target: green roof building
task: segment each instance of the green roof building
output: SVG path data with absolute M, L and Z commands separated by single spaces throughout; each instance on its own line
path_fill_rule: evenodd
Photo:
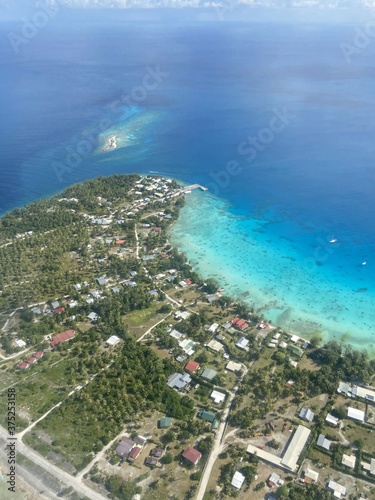
M 288 348 L 289 351 L 293 354 L 299 357 L 302 357 L 304 353 L 304 351 L 300 348 L 296 346 L 292 345 L 289 345 Z
M 202 410 L 199 411 L 198 416 L 199 417 L 207 421 L 212 423 L 215 421 L 215 417 L 216 417 L 214 413 L 207 411 L 202 409 Z
M 206 368 L 201 375 L 202 377 L 208 380 L 212 380 L 217 374 L 218 373 L 214 370 L 209 368 Z
M 159 419 L 159 428 L 168 428 L 172 425 L 171 418 L 169 417 L 163 417 Z

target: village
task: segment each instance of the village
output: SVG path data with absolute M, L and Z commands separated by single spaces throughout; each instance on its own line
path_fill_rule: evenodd
M 181 188 L 175 181 L 154 176 L 136 177 L 124 200 L 97 195 L 91 210 L 82 210 L 80 198 L 74 196 L 58 198 L 53 206 L 66 207 L 83 227 L 85 247 L 70 251 L 66 257 L 65 289 L 60 293 L 2 312 L 0 361 L 2 395 L 10 387 L 17 387 L 17 436 L 28 447 L 70 475 L 72 491 L 66 491 L 67 485 L 51 479 L 48 487 L 57 494 L 65 491 L 65 498 L 73 498 L 83 483 L 103 497 L 144 499 L 187 498 L 208 499 L 236 497 L 240 499 L 312 498 L 375 498 L 375 389 L 359 376 L 349 376 L 350 369 L 358 364 L 365 370 L 368 364 L 351 353 L 323 346 L 318 338 L 307 340 L 276 327 L 243 303 L 232 302 L 218 282 L 201 279 L 168 242 L 168 228 L 176 219 L 185 195 L 203 186 L 194 185 Z M 119 370 L 126 371 L 125 362 L 137 348 L 144 357 L 148 351 L 158 372 L 154 384 L 168 397 L 170 413 L 148 408 L 147 397 L 130 419 L 112 408 L 108 418 L 118 430 L 104 438 L 84 409 L 81 416 L 101 437 L 85 448 L 75 443 L 76 428 L 64 429 L 56 423 L 69 422 L 78 404 L 93 404 L 97 388 L 103 389 Z M 31 242 L 39 237 L 34 229 L 1 243 L 8 249 L 19 242 Z M 326 382 L 325 367 L 339 366 L 354 358 L 351 368 L 349 361 Z M 136 386 L 136 377 L 131 376 L 127 387 Z M 24 466 L 32 472 L 33 464 L 24 460 Z M 141 370 L 136 361 L 128 370 Z M 133 398 L 142 400 L 142 389 Z

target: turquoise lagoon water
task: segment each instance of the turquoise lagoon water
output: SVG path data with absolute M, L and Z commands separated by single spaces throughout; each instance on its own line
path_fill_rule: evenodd
M 170 236 L 172 244 L 187 255 L 191 264 L 204 278 L 213 277 L 224 287 L 224 292 L 251 305 L 267 319 L 291 332 L 307 338 L 318 332 L 327 340 L 332 339 L 343 340 L 361 349 L 365 344 L 372 350 L 375 337 L 375 325 L 374 294 L 368 290 L 374 278 L 368 272 L 368 267 L 360 264 L 347 270 L 340 268 L 340 259 L 346 259 L 345 241 L 329 244 L 331 236 L 317 233 L 309 228 L 311 244 L 306 246 L 306 228 L 299 227 L 287 220 L 283 220 L 277 215 L 265 212 L 244 216 L 237 215 L 228 202 L 203 192 L 188 194 L 186 206 L 182 210 L 179 220 L 172 228 Z M 298 246 L 299 237 L 304 238 L 303 245 Z M 294 238 L 285 239 L 285 234 L 293 234 Z
M 366 10 L 358 17 L 355 11 L 347 13 L 347 22 L 338 22 L 336 12 L 325 23 L 305 16 L 289 18 L 289 9 L 281 20 L 283 9 L 251 10 L 240 20 L 206 21 L 198 15 L 200 11 L 163 11 L 155 18 L 144 11 L 136 13 L 136 19 L 129 11 L 61 10 L 60 14 L 15 54 L 10 43 L 0 44 L 0 103 L 2 115 L 0 141 L 0 213 L 61 191 L 68 185 L 94 177 L 116 173 L 154 173 L 208 186 L 210 193 L 192 193 L 171 238 L 203 276 L 214 276 L 222 282 L 227 292 L 250 303 L 272 321 L 306 337 L 320 330 L 327 338 L 342 338 L 358 347 L 372 348 L 375 320 L 371 305 L 375 305 L 375 167 L 374 160 L 375 112 L 375 42 L 346 62 L 339 45 L 353 40 L 356 26 L 367 23 Z M 279 130 L 251 162 L 241 143 L 261 133 L 285 107 L 292 118 L 284 130 Z M 19 33 L 21 14 L 12 21 L 0 21 L 0 37 L 5 43 L 9 32 Z M 229 160 L 239 162 L 242 172 L 223 183 L 222 173 Z M 102 152 L 110 135 L 116 135 L 118 149 Z M 145 93 L 141 88 L 148 74 L 158 74 Z M 339 241 L 332 246 L 327 241 L 334 236 Z

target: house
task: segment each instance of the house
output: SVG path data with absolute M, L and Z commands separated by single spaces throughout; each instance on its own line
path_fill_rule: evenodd
M 375 391 L 365 388 L 358 386 L 354 386 L 352 389 L 352 395 L 370 402 L 375 402 Z
M 328 413 L 326 417 L 325 421 L 333 425 L 333 426 L 337 426 L 339 422 L 339 419 L 335 417 L 329 413 Z
M 26 362 L 22 362 L 16 367 L 19 369 L 23 370 L 29 368 L 30 365 Z
M 361 410 L 350 407 L 348 407 L 347 412 L 347 418 L 349 418 L 362 422 L 366 421 L 365 420 L 365 412 Z
M 319 473 L 308 468 L 307 468 L 304 473 L 304 482 L 308 484 L 317 483 L 319 475 Z
M 153 457 L 159 458 L 163 455 L 164 451 L 162 448 L 156 448 L 158 447 L 154 448 L 150 451 L 150 455 Z
M 159 428 L 168 428 L 172 425 L 171 418 L 169 417 L 163 417 L 159 419 Z
M 186 387 L 191 381 L 191 377 L 187 374 L 183 374 L 175 373 L 168 378 L 167 385 L 171 388 L 182 389 Z
M 115 241 L 116 246 L 117 245 L 121 245 L 125 244 L 125 240 L 121 239 L 119 239 Z
M 245 320 L 241 319 L 236 323 L 236 327 L 240 329 L 241 331 L 245 330 L 249 326 L 247 322 Z
M 281 480 L 281 476 L 280 475 L 276 473 L 272 473 L 269 477 L 267 481 L 268 486 L 271 487 L 271 488 L 279 485 Z
M 99 316 L 97 313 L 93 312 L 91 312 L 91 313 L 87 315 L 87 318 L 94 323 L 98 320 Z
M 33 307 L 31 310 L 32 313 L 36 315 L 40 315 L 42 313 L 40 308 L 38 307 Z
M 236 343 L 235 345 L 239 348 L 244 349 L 244 350 L 248 349 L 247 344 L 248 346 L 249 340 L 244 337 L 241 337 Z
M 113 293 L 120 293 L 120 289 L 116 286 L 114 287 L 112 287 L 111 290 Z
M 67 330 L 55 335 L 52 337 L 52 341 L 50 343 L 51 347 L 55 347 L 57 345 L 68 341 L 75 337 L 75 330 Z
M 299 414 L 299 418 L 300 418 L 309 422 L 312 422 L 314 418 L 315 414 L 310 409 L 306 408 L 302 408 Z
M 123 438 L 115 450 L 117 455 L 122 458 L 128 455 L 135 445 L 135 442 L 128 438 Z
M 299 341 L 299 337 L 296 335 L 294 335 L 290 338 L 291 342 L 295 343 Z
M 361 462 L 361 464 L 362 468 L 371 474 L 375 475 L 375 459 L 373 458 L 372 457 L 369 465 L 369 463 Z
M 231 483 L 232 486 L 237 489 L 240 490 L 242 486 L 245 479 L 245 478 L 246 477 L 239 472 L 237 470 L 233 476 Z
M 51 301 L 51 306 L 54 311 L 56 309 L 59 308 L 60 305 L 58 301 L 57 300 L 52 302 Z
M 332 480 L 330 480 L 328 485 L 328 489 L 332 490 L 333 492 L 334 497 L 339 498 L 346 495 L 346 488 L 338 483 Z
M 78 302 L 76 301 L 71 301 L 71 303 L 70 301 L 68 305 L 69 307 L 70 308 L 74 308 L 78 306 Z
M 38 360 L 43 357 L 44 353 L 39 351 L 39 352 L 32 353 L 34 354 L 32 356 Z
M 289 346 L 288 345 L 286 342 L 282 341 L 279 343 L 279 348 L 285 349 Z
M 199 451 L 194 448 L 190 446 L 189 445 L 183 453 L 182 452 L 182 457 L 189 462 L 195 465 L 197 464 L 200 459 L 201 459 L 202 455 Z
M 161 230 L 161 227 L 154 227 L 152 230 L 155 232 L 161 232 L 162 228 Z
M 93 297 L 89 297 L 86 299 L 86 303 L 89 304 L 93 304 L 94 302 L 94 301 Z
M 109 337 L 105 343 L 106 346 L 113 346 L 117 344 L 120 340 L 120 338 L 115 335 L 112 335 L 110 338 Z
M 60 307 L 55 309 L 54 308 L 54 313 L 57 314 L 61 314 L 65 311 L 64 307 Z
M 206 368 L 201 375 L 202 377 L 203 378 L 208 380 L 211 381 L 216 377 L 217 373 L 215 370 L 208 368 Z
M 142 448 L 137 446 L 131 450 L 131 451 L 127 459 L 130 462 L 134 462 L 138 457 L 142 450 Z
M 145 465 L 152 467 L 158 465 L 158 458 L 152 457 L 147 457 L 145 460 Z
M 193 373 L 199 368 L 200 364 L 198 362 L 191 360 L 186 364 L 185 369 L 185 370 L 189 371 Z
M 226 366 L 226 369 L 233 372 L 236 372 L 241 370 L 242 366 L 240 363 L 232 362 L 234 361 L 229 361 Z
M 304 352 L 300 347 L 292 345 L 289 345 L 287 349 L 293 354 L 299 357 L 302 357 L 304 353 Z
M 331 441 L 325 438 L 325 435 L 321 434 L 320 434 L 317 441 L 317 446 L 320 446 L 327 450 L 329 450 L 332 443 Z
M 350 468 L 355 469 L 356 457 L 355 455 L 349 455 L 343 454 L 342 459 L 342 465 L 344 465 Z
M 96 282 L 97 282 L 99 286 L 105 286 L 107 282 L 105 275 L 102 276 L 97 278 L 96 277 Z
M 180 311 L 180 310 L 176 312 L 174 316 L 175 316 L 175 319 L 181 319 L 185 320 L 192 314 L 188 311 Z
M 347 396 L 351 397 L 351 388 L 350 384 L 341 381 L 339 384 L 339 388 L 338 386 L 337 391 L 339 394 L 344 394 Z
M 207 345 L 210 349 L 216 352 L 220 352 L 224 348 L 223 344 L 222 344 L 216 340 L 211 340 Z
M 212 398 L 216 404 L 220 404 L 220 403 L 224 402 L 226 396 L 225 394 L 215 390 L 214 389 L 210 396 L 211 400 Z
M 26 342 L 21 339 L 20 339 L 18 340 L 17 340 L 13 342 L 13 346 L 16 347 L 22 348 L 26 347 Z
M 170 336 L 177 339 L 178 340 L 179 340 L 185 336 L 180 332 L 174 329 L 169 332 L 169 334 Z
M 159 293 L 156 289 L 149 291 L 149 295 L 153 297 L 158 297 Z
M 219 324 L 215 323 L 214 323 L 209 327 L 208 331 L 212 333 L 215 333 L 219 326 Z
M 185 339 L 179 342 L 179 346 L 184 352 L 190 356 L 194 354 L 194 350 L 193 348 L 195 344 L 195 342 L 189 339 Z
M 77 283 L 78 284 L 73 285 L 73 287 L 76 291 L 80 291 L 81 289 L 81 284 Z
M 147 438 L 143 436 L 139 435 L 135 437 L 134 440 L 135 443 L 142 448 L 144 448 L 143 447 L 147 440 Z
M 269 325 L 269 324 L 265 322 L 261 322 L 260 324 L 259 322 L 258 329 L 264 329 L 270 326 Z
M 198 412 L 198 417 L 211 423 L 212 423 L 215 421 L 216 417 L 216 415 L 212 412 L 202 409 Z

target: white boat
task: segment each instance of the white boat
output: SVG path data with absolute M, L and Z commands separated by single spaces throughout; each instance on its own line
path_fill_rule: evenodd
M 364 261 L 363 260 L 362 265 L 366 265 L 367 263 L 368 262 Z
M 333 244 L 337 242 L 337 239 L 333 237 L 332 237 L 329 242 L 331 244 Z

